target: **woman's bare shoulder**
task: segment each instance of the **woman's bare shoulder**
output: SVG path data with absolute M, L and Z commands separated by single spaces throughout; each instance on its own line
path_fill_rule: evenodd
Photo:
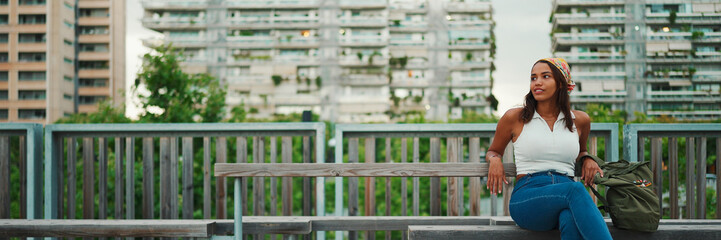
M 576 123 L 579 124 L 590 124 L 591 120 L 589 115 L 586 113 L 582 111 L 578 110 L 572 110 L 573 114 L 574 114 Z

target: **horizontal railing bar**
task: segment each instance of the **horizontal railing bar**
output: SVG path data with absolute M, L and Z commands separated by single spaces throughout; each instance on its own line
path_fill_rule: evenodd
M 220 163 L 215 165 L 215 176 L 220 177 L 251 177 L 255 176 L 274 177 L 480 177 L 487 176 L 488 168 L 488 163 L 343 163 L 341 164 L 331 163 Z M 511 163 L 504 163 L 505 176 L 515 177 L 516 173 L 515 164 Z
M 491 220 L 495 217 L 481 216 L 425 216 L 421 217 L 415 216 L 343 216 L 339 217 L 335 216 L 302 216 L 296 217 L 274 216 L 244 216 L 243 220 L 244 224 L 244 233 L 246 230 L 255 230 L 255 233 L 280 233 L 273 229 L 262 229 L 265 231 L 259 231 L 254 229 L 250 229 L 246 226 L 255 224 L 268 226 L 285 225 L 288 217 L 296 221 L 306 221 L 310 223 L 313 232 L 318 231 L 363 231 L 367 230 L 382 231 L 387 231 L 406 230 L 409 225 L 491 225 Z M 232 231 L 233 220 L 218 220 L 216 223 L 216 234 L 223 235 Z
M 110 132 L 119 132 L 168 131 L 185 131 L 189 132 L 200 131 L 281 131 L 308 130 L 313 130 L 325 127 L 323 123 L 315 122 L 311 123 L 174 123 L 152 124 L 55 124 L 47 125 L 45 129 L 57 132 L 97 132 L 101 131 Z
M 298 130 L 294 131 L 284 130 L 258 131 L 257 131 L 215 129 L 211 131 L 190 131 L 182 130 L 160 131 L 147 131 L 139 132 L 135 131 L 125 132 L 103 131 L 91 132 L 55 132 L 54 135 L 61 137 L 141 137 L 222 137 L 238 137 L 243 136 L 247 137 L 252 136 L 315 136 L 315 132 L 312 130 Z
M 437 137 L 478 137 L 489 138 L 494 136 L 495 130 L 490 131 L 446 131 L 412 132 L 344 132 L 344 138 L 382 138 L 393 137 L 397 138 L 406 137 L 420 137 L 424 138 Z
M 23 136 L 27 134 L 27 130 L 23 130 L 7 129 L 0 129 L 0 136 Z

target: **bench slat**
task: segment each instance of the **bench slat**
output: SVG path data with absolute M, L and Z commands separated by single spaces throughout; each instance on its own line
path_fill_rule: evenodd
M 105 220 L 90 219 L 72 220 L 55 219 L 50 220 L 0 219 L 0 237 L 108 237 L 112 236 L 119 237 L 209 237 L 213 234 L 214 221 L 202 220 Z
M 550 239 L 560 239 L 560 233 L 558 230 L 541 232 L 522 229 L 516 226 L 446 226 L 437 226 L 409 226 L 408 230 L 409 234 L 409 239 L 478 239 L 481 235 L 489 239 L 537 239 L 541 240 Z M 682 239 L 717 239 L 721 238 L 721 225 L 660 225 L 658 230 L 653 233 L 648 233 L 623 230 L 613 227 L 609 227 L 611 234 L 614 239 L 632 239 L 636 240 L 653 239 L 669 240 Z
M 215 165 L 215 176 L 220 177 L 332 177 L 482 177 L 487 176 L 488 168 L 488 163 L 346 163 L 342 164 L 330 163 L 277 163 L 273 164 L 265 163 L 244 164 L 240 163 L 219 163 Z M 515 165 L 512 163 L 504 163 L 504 168 L 506 176 L 515 177 Z

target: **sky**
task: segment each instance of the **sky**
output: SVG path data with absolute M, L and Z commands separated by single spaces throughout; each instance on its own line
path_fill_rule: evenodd
M 529 91 L 529 76 L 532 65 L 536 60 L 551 56 L 550 48 L 551 44 L 549 36 L 551 25 L 548 21 L 551 10 L 551 0 L 491 0 L 494 10 L 493 17 L 496 23 L 495 30 L 497 51 L 495 57 L 494 87 L 492 91 L 499 102 L 498 110 L 495 115 L 502 116 L 508 109 L 522 105 L 523 96 Z M 126 37 L 126 88 L 128 92 L 127 96 L 131 96 L 131 86 L 134 82 L 141 65 L 141 56 L 150 50 L 142 45 L 142 39 L 157 38 L 163 36 L 158 33 L 144 28 L 141 22 L 143 11 L 139 0 L 127 0 L 126 17 L 127 32 Z M 126 115 L 134 119 L 138 113 L 138 108 L 131 102 L 133 98 L 128 98 L 126 104 Z

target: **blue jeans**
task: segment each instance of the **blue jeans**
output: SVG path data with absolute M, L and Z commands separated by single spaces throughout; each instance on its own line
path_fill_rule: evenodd
M 612 239 L 605 221 L 582 183 L 573 181 L 573 179 L 563 174 L 550 171 L 545 171 L 526 175 L 516 182 L 510 201 L 509 208 L 510 214 L 517 225 L 523 228 L 536 231 L 547 231 L 555 229 L 561 230 L 561 239 Z

